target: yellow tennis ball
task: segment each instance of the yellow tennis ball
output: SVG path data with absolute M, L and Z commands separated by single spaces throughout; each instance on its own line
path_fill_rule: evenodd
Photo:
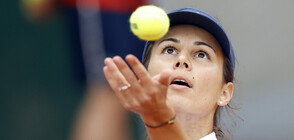
M 169 19 L 165 11 L 162 9 L 158 7 L 151 5 L 145 5 L 147 6 L 142 6 L 136 9 L 132 14 L 129 20 L 130 24 L 131 31 L 139 38 L 143 40 L 150 41 L 158 40 L 159 39 L 165 35 L 169 29 L 169 23 L 170 25 Z

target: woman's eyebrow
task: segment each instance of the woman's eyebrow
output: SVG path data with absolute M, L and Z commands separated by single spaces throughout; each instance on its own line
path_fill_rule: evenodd
M 181 42 L 177 39 L 173 38 L 167 38 L 165 39 L 164 39 L 161 41 L 160 42 L 158 45 L 159 45 L 163 42 L 167 41 L 171 41 L 177 43 Z
M 200 41 L 195 41 L 194 44 L 197 45 L 204 45 L 210 48 L 215 52 L 217 51 L 210 45 L 204 42 Z

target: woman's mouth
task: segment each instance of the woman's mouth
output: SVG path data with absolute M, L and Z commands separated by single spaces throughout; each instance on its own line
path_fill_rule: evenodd
M 187 89 L 192 88 L 192 85 L 190 81 L 183 77 L 179 76 L 174 78 L 173 79 L 170 84 L 170 87 L 174 89 L 180 89 L 178 90 L 183 89 Z

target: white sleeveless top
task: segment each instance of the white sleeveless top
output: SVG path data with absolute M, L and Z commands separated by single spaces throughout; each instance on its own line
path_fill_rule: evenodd
M 215 132 L 213 132 L 205 136 L 198 140 L 217 140 Z

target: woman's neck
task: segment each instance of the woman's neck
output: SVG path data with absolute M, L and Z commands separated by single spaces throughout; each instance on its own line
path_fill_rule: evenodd
M 194 114 L 183 112 L 177 114 L 179 120 L 182 127 L 187 134 L 191 139 L 192 140 L 197 140 L 209 134 L 213 131 L 213 120 L 214 114 L 209 114 L 205 116 L 199 117 L 197 117 L 199 116 Z

